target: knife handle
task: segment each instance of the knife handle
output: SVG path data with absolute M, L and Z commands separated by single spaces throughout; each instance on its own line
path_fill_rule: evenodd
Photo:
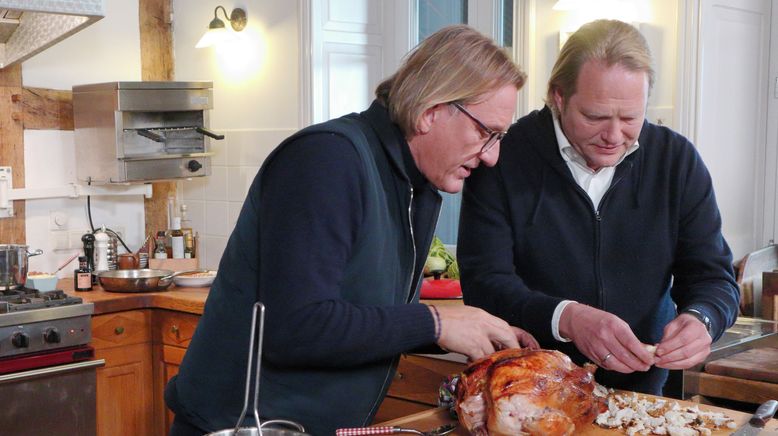
M 766 424 L 775 414 L 778 409 L 778 401 L 774 400 L 770 400 L 760 405 L 749 422 L 752 425 L 756 427 L 763 428 Z

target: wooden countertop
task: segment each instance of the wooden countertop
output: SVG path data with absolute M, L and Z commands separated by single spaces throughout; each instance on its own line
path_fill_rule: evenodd
M 422 431 L 429 431 L 442 425 L 456 422 L 450 416 L 446 408 L 437 408 L 378 424 L 376 425 L 385 426 L 393 426 L 416 429 Z M 717 407 L 693 403 L 686 401 L 668 399 L 671 401 L 677 401 L 682 405 L 693 405 L 698 406 L 702 410 L 711 410 L 725 413 L 734 420 L 738 428 L 749 420 L 751 415 L 746 413 Z M 582 429 L 576 429 L 575 434 L 595 436 L 600 435 L 612 435 L 627 434 L 623 431 L 618 429 L 606 429 L 598 426 L 593 423 Z M 469 433 L 460 425 L 449 435 L 454 436 L 465 436 Z M 765 430 L 778 431 L 778 420 L 772 419 L 765 428 Z M 715 431 L 711 434 L 715 435 L 729 435 L 735 430 L 729 429 Z
M 94 286 L 92 291 L 74 292 L 74 283 L 72 278 L 59 279 L 57 288 L 61 289 L 70 295 L 82 298 L 84 302 L 94 303 L 94 315 L 130 310 L 148 308 L 165 309 L 201 315 L 203 311 L 204 305 L 209 292 L 210 288 L 193 288 L 177 287 L 174 283 L 166 291 L 143 293 L 125 293 L 107 292 L 98 285 Z

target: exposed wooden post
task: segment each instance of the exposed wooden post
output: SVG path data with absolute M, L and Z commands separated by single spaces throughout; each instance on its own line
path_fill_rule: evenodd
M 23 88 L 21 100 L 24 116 L 24 129 L 39 130 L 74 130 L 72 99 L 72 91 L 68 90 L 58 90 L 38 88 Z
M 171 13 L 171 0 L 139 0 L 140 37 L 142 80 L 146 81 L 159 80 L 174 80 L 174 70 Z M 159 230 L 167 229 L 167 200 L 169 195 L 176 195 L 176 184 L 172 182 L 154 182 L 152 186 L 152 198 L 144 200 L 145 218 L 145 231 L 147 235 Z
M 11 166 L 13 173 L 13 188 L 23 188 L 25 179 L 24 162 L 23 123 L 22 94 L 21 64 L 16 64 L 0 69 L 0 166 Z M 26 243 L 25 214 L 25 200 L 13 201 L 14 217 L 0 219 L 0 243 Z

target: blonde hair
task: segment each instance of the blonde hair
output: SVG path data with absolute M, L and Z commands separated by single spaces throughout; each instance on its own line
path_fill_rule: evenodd
M 454 102 L 469 104 L 476 102 L 486 94 L 508 85 L 514 85 L 518 89 L 523 86 L 526 76 L 521 70 L 494 41 L 466 25 L 455 25 L 443 28 L 422 41 L 406 58 L 397 72 L 378 85 L 375 92 L 377 97 L 388 108 L 392 121 L 398 125 L 406 136 L 416 133 L 416 123 L 426 110 L 438 104 Z
M 575 94 L 577 90 L 576 85 L 578 76 L 583 65 L 591 60 L 604 62 L 608 66 L 619 65 L 633 72 L 645 72 L 648 78 L 649 92 L 653 86 L 655 77 L 650 49 L 643 35 L 632 25 L 616 20 L 596 20 L 584 25 L 571 35 L 561 50 L 558 58 L 552 70 L 548 85 L 546 103 L 558 116 L 559 110 L 553 95 L 557 90 L 564 99 L 568 99 Z

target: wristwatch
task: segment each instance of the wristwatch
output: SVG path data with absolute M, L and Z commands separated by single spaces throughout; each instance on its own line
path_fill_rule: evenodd
M 708 333 L 708 334 L 712 336 L 711 331 L 712 326 L 711 325 L 711 319 L 701 311 L 693 308 L 688 308 L 683 311 L 683 313 L 689 314 L 693 316 L 703 323 Z

